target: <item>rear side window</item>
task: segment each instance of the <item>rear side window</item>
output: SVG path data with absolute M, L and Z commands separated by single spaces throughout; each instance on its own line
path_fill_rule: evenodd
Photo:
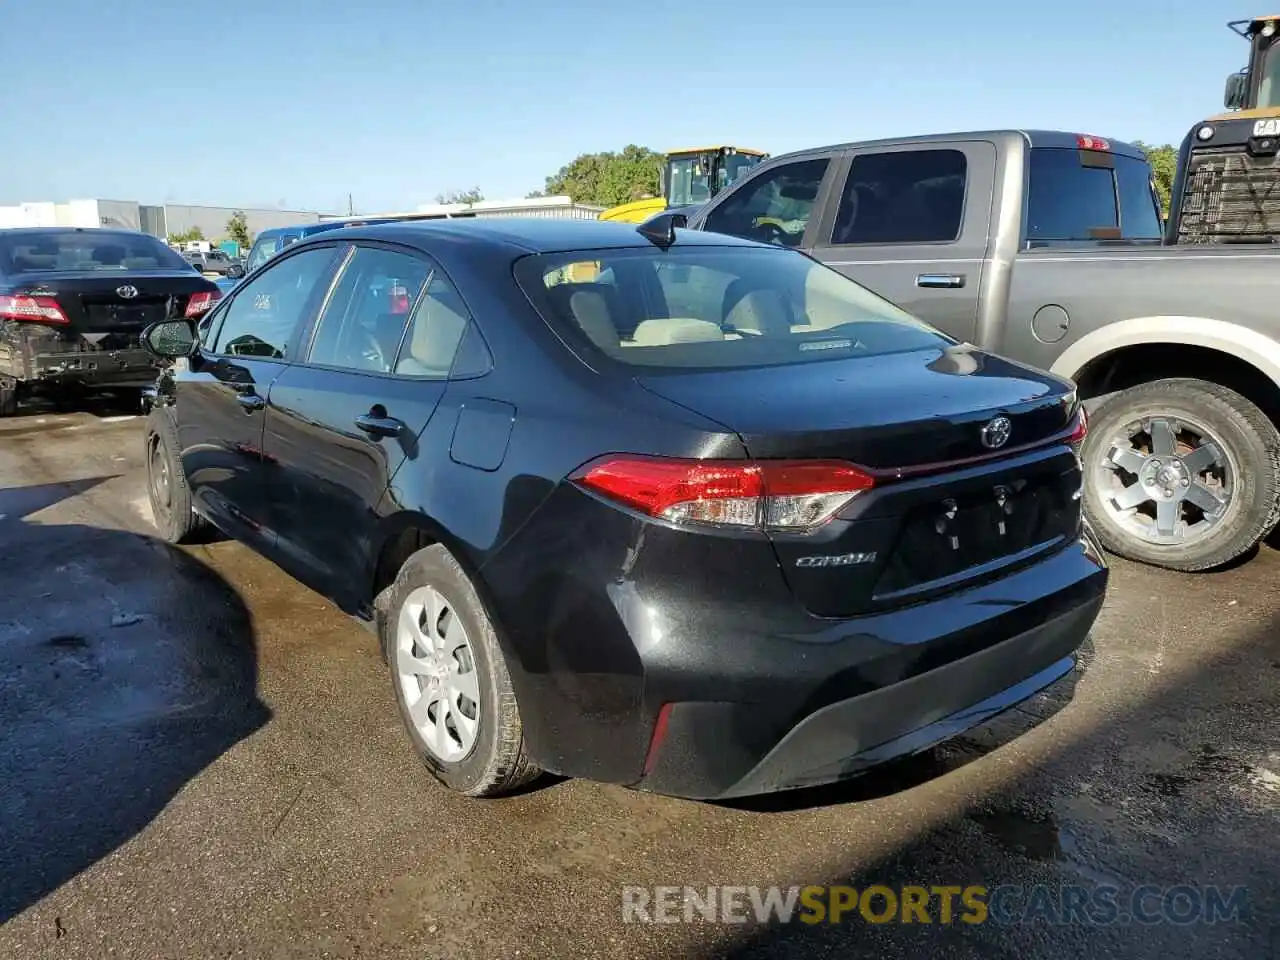
M 948 242 L 959 238 L 963 214 L 967 169 L 964 153 L 953 149 L 936 149 L 864 154 L 855 157 L 845 184 L 831 240 L 833 244 L 862 244 Z
M 358 246 L 347 260 L 319 321 L 308 358 L 309 363 L 368 373 L 391 373 L 394 366 L 408 318 L 419 298 L 430 272 L 430 265 L 417 257 L 380 248 Z
M 794 248 L 801 243 L 829 162 L 825 157 L 779 165 L 748 180 L 735 190 L 707 216 L 703 229 Z
M 1030 151 L 1026 235 L 1031 246 L 1053 242 L 1106 240 L 1111 239 L 1158 241 L 1161 236 L 1160 219 L 1147 163 L 1130 157 L 1110 155 L 1114 167 L 1082 163 L 1082 152 L 1074 149 L 1036 148 Z
M 791 251 L 744 247 L 676 247 L 664 251 L 645 248 L 525 257 L 516 264 L 517 280 L 546 320 L 581 357 L 602 355 L 626 366 L 711 369 L 792 364 L 946 347 L 952 340 L 853 281 L 807 257 Z

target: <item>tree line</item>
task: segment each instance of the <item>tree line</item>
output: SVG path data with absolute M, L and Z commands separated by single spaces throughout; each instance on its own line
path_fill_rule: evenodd
M 661 172 L 665 155 L 645 147 L 629 144 L 621 150 L 582 154 L 545 179 L 544 188 L 527 194 L 529 198 L 548 196 L 569 196 L 574 202 L 609 207 L 657 195 L 661 192 Z M 1178 149 L 1168 144 L 1154 146 L 1135 141 L 1146 155 L 1152 167 L 1157 191 L 1163 208 L 1167 213 Z M 475 202 L 485 198 L 478 186 L 467 191 L 451 191 L 437 196 L 437 203 Z

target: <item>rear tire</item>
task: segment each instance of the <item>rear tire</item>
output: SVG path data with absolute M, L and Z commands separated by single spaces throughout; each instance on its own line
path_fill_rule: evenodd
M 1254 547 L 1280 521 L 1280 433 L 1263 412 L 1239 393 L 1208 381 L 1183 378 L 1154 381 L 1115 393 L 1094 410 L 1081 453 L 1085 479 L 1084 510 L 1098 538 L 1109 552 L 1137 561 L 1180 571 L 1200 571 L 1222 566 Z
M 164 540 L 173 544 L 190 542 L 206 529 L 208 523 L 193 510 L 191 493 L 178 452 L 179 446 L 176 427 L 168 413 L 158 409 L 149 415 L 146 442 L 147 488 L 155 526 Z
M 451 790 L 473 797 L 490 797 L 508 793 L 536 779 L 540 772 L 525 752 L 519 708 L 495 630 L 470 579 L 446 548 L 437 544 L 420 549 L 404 563 L 388 593 L 387 616 L 379 618 L 380 638 L 389 668 L 397 706 L 414 750 L 433 775 Z

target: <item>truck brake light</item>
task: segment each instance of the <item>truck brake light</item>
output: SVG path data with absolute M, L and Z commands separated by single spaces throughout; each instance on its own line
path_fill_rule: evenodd
M 1111 148 L 1109 141 L 1099 137 L 1086 135 L 1077 135 L 1077 145 L 1079 149 L 1102 151 L 1110 152 Z
M 62 325 L 66 325 L 70 322 L 55 298 L 44 296 L 22 296 L 0 295 L 0 319 Z

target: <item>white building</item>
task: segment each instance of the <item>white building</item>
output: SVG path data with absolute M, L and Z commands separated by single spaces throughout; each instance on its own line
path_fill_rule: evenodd
M 426 216 L 533 217 L 583 219 L 597 219 L 606 207 L 574 203 L 567 195 L 499 201 L 484 200 L 473 203 L 439 204 L 423 204 L 418 207 L 418 213 Z
M 8 206 L 0 205 L 0 227 L 47 226 L 115 227 L 142 231 L 163 239 L 198 227 L 207 239 L 225 238 L 227 221 L 237 212 L 244 212 L 251 237 L 266 228 L 317 222 L 322 215 L 315 211 L 203 206 L 177 204 L 147 205 L 132 201 L 97 199 L 26 202 Z

